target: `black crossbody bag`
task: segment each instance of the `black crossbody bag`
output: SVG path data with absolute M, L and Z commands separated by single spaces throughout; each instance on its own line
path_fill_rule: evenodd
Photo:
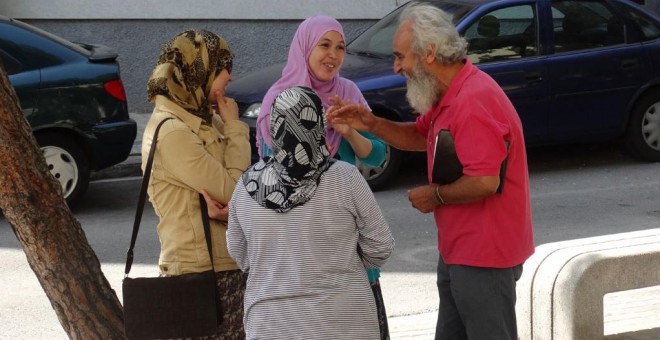
M 136 212 L 130 246 L 128 250 L 125 271 L 125 276 L 122 284 L 125 333 L 128 339 L 181 338 L 205 336 L 216 334 L 221 320 L 221 312 L 218 304 L 217 293 L 216 275 L 213 269 L 203 272 L 163 277 L 133 278 L 128 277 L 133 261 L 134 256 L 133 252 L 146 199 L 146 193 L 151 171 L 158 133 L 163 123 L 171 118 L 162 121 L 156 129 L 146 165 Z M 199 198 L 207 247 L 213 268 L 212 243 L 206 202 L 200 193 Z

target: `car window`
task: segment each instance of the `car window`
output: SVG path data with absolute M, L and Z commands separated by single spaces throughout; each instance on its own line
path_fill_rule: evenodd
M 398 26 L 398 16 L 405 6 L 403 5 L 380 20 L 348 44 L 347 49 L 350 53 L 374 56 L 384 58 L 391 58 L 393 53 L 392 40 Z M 454 23 L 458 22 L 462 18 L 470 11 L 472 10 L 472 6 L 441 1 L 431 1 L 430 4 L 434 5 L 452 15 Z
M 60 64 L 65 61 L 62 56 L 58 55 L 58 52 L 66 48 L 51 40 L 43 37 L 31 31 L 9 23 L 0 23 L 0 49 L 6 54 L 20 61 L 24 70 L 31 70 Z
M 10 20 L 15 26 L 20 28 L 25 31 L 30 32 L 41 37 L 56 43 L 83 55 L 87 57 L 91 55 L 90 51 L 82 47 L 78 44 L 70 41 L 34 26 L 30 25 L 18 20 L 12 19 Z
M 464 35 L 469 44 L 467 54 L 473 64 L 479 64 L 496 61 L 522 58 L 538 55 L 537 25 L 534 8 L 530 5 L 521 5 L 496 10 L 483 15 L 465 30 Z
M 554 47 L 556 53 L 604 47 L 625 43 L 625 27 L 623 21 L 611 11 L 609 7 L 602 1 L 590 1 L 556 0 L 551 2 L 553 23 Z
M 392 45 L 393 37 L 398 26 L 397 18 L 398 16 L 398 12 L 397 15 L 389 15 L 379 21 L 349 44 L 348 49 L 351 52 L 361 54 L 368 54 L 384 57 L 388 57 L 393 54 L 393 49 Z
M 0 48 L 0 61 L 4 66 L 5 70 L 9 76 L 20 72 L 23 68 L 21 64 L 17 60 L 6 53 L 2 50 Z
M 641 31 L 645 41 L 653 40 L 660 37 L 660 28 L 657 23 L 653 20 L 646 14 L 640 11 L 629 6 L 620 6 L 622 10 L 627 12 Z

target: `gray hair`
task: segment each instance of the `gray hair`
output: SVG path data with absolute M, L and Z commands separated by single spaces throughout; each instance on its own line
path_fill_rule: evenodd
M 434 48 L 437 59 L 442 63 L 448 64 L 459 61 L 465 58 L 468 44 L 466 40 L 460 36 L 453 23 L 451 15 L 432 5 L 415 2 L 409 5 L 401 14 L 398 19 L 400 24 L 411 22 L 411 26 L 413 34 L 412 49 L 414 54 L 424 57 L 429 49 Z

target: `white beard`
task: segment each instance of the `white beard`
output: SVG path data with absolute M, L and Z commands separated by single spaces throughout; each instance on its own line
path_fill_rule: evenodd
M 437 81 L 433 75 L 417 64 L 416 63 L 411 74 L 404 74 L 407 79 L 407 90 L 406 97 L 409 103 L 415 111 L 421 114 L 425 114 L 429 109 L 438 102 L 440 98 L 439 91 L 439 87 Z

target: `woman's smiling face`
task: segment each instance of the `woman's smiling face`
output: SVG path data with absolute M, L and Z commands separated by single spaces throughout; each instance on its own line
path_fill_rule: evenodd
M 308 59 L 309 68 L 317 78 L 322 81 L 329 81 L 336 75 L 344 61 L 346 53 L 346 49 L 344 40 L 341 34 L 336 31 L 328 31 L 320 38 L 316 45 L 312 50 Z

